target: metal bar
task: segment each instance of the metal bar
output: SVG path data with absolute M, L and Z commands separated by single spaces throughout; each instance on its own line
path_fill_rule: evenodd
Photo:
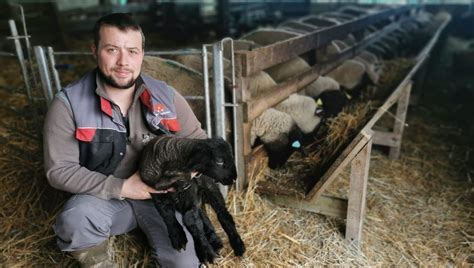
M 22 70 L 23 80 L 24 80 L 28 98 L 30 102 L 32 106 L 34 102 L 32 95 L 31 86 L 28 74 L 27 68 L 25 64 L 25 60 L 21 44 L 18 38 L 18 33 L 15 22 L 14 20 L 9 20 L 9 25 L 11 32 L 12 36 L 14 39 L 15 49 L 16 55 L 20 64 L 21 70 Z
M 0 56 L 5 57 L 15 57 L 17 56 L 13 53 L 7 52 L 1 52 L 0 50 Z
M 231 51 L 230 56 L 231 54 L 231 82 L 232 96 L 232 100 L 231 107 L 232 105 L 233 125 L 233 140 L 234 148 L 236 148 L 240 145 L 240 136 L 237 130 L 239 126 L 238 125 L 237 120 L 239 119 L 238 112 L 238 108 L 236 92 L 235 73 L 235 65 L 234 48 L 233 39 L 229 38 L 224 38 L 221 42 L 222 47 L 224 47 L 223 42 L 229 41 L 231 45 L 230 47 Z M 236 149 L 234 149 L 234 158 L 236 159 L 235 164 L 236 162 L 236 168 L 238 172 L 241 170 L 239 166 L 244 164 L 236 160 L 239 159 L 239 155 L 240 151 Z M 244 174 L 238 174 L 238 178 L 236 184 L 236 188 L 239 190 L 243 189 L 243 184 L 242 179 Z
M 205 103 L 206 125 L 206 130 L 209 137 L 212 137 L 212 130 L 211 117 L 210 96 L 209 89 L 208 60 L 207 56 L 208 57 L 206 45 L 203 45 L 202 50 L 203 79 L 204 85 L 204 97 Z
M 47 63 L 43 47 L 39 46 L 35 46 L 34 49 L 38 67 L 40 74 L 43 89 L 46 102 L 48 106 L 50 105 L 53 99 L 52 89 L 51 85 L 50 76 L 48 70 Z
M 223 65 L 223 49 L 222 42 L 217 42 L 213 44 L 213 66 L 214 92 L 215 117 L 216 125 L 216 136 L 221 137 L 225 140 L 227 139 L 226 135 L 225 106 L 224 108 L 225 100 L 224 78 Z M 226 195 L 227 197 L 228 187 L 219 184 L 219 189 L 225 199 Z
M 347 34 L 361 30 L 368 26 L 382 21 L 390 16 L 408 13 L 411 7 L 405 6 L 395 9 L 386 10 L 376 14 L 371 15 L 367 15 L 359 19 L 319 30 L 312 33 L 296 37 L 267 46 L 255 49 L 244 53 L 244 58 L 242 72 L 243 76 L 248 76 L 264 69 L 289 60 L 308 51 L 324 46 L 333 40 L 347 35 Z
M 35 75 L 34 68 L 32 61 L 32 56 L 33 52 L 31 46 L 29 38 L 30 38 L 27 31 L 26 22 L 23 6 L 19 4 L 12 4 L 17 6 L 20 8 L 21 18 L 23 28 L 23 32 L 26 45 L 27 49 L 27 59 L 30 70 L 31 77 L 34 85 L 35 87 L 37 84 L 37 80 Z
M 54 52 L 52 47 L 48 46 L 47 48 L 47 52 L 52 74 L 54 79 L 56 90 L 58 92 L 62 89 L 60 81 L 59 74 L 55 67 L 56 63 L 55 64 Z
M 216 135 L 226 139 L 225 130 L 226 128 L 224 102 L 224 86 L 223 61 L 223 54 L 221 41 L 213 44 L 213 66 L 214 92 L 214 102 L 216 129 Z

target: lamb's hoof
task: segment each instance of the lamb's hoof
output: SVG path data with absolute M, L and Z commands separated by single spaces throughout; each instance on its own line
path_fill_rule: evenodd
M 223 244 L 220 238 L 216 235 L 209 239 L 209 242 L 216 253 L 220 252 L 218 251 L 223 248 Z
M 185 234 L 183 230 L 180 230 L 173 235 L 171 236 L 170 234 L 171 243 L 173 248 L 179 251 L 184 250 L 186 247 L 187 242 L 188 242 Z
M 234 241 L 231 241 L 231 245 L 233 249 L 235 256 L 242 256 L 244 254 L 245 250 L 245 246 L 243 242 L 240 238 L 240 237 Z
M 214 263 L 214 261 L 217 256 L 217 255 L 210 247 L 206 249 L 208 250 L 196 250 L 196 253 L 198 258 L 200 262 L 204 264 L 209 263 Z

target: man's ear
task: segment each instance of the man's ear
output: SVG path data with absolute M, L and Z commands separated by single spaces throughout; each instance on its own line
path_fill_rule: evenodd
M 96 55 L 97 51 L 97 48 L 94 43 L 93 45 L 92 43 L 91 48 L 91 49 L 94 59 L 97 59 L 97 53 Z

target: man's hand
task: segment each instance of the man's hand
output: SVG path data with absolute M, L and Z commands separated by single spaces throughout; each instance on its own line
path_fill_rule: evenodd
M 140 200 L 150 199 L 151 197 L 150 193 L 164 193 L 164 191 L 158 191 L 147 185 L 142 181 L 138 172 L 138 171 L 125 180 L 122 187 L 121 194 L 122 197 L 125 198 Z

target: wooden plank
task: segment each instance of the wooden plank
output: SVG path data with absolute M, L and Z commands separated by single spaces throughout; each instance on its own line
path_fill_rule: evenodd
M 273 87 L 272 89 L 268 90 L 270 94 L 264 95 L 254 100 L 250 100 L 248 103 L 248 115 L 246 119 L 247 122 L 250 122 L 260 115 L 269 108 L 274 106 L 285 99 L 290 95 L 297 92 L 305 87 L 314 81 L 319 77 L 319 66 L 313 66 L 312 68 L 302 74 L 295 77 L 291 78 L 284 82 Z
M 393 133 L 398 141 L 399 141 L 397 145 L 391 147 L 389 152 L 389 156 L 391 159 L 395 159 L 399 158 L 400 154 L 401 144 L 406 118 L 409 102 L 410 94 L 413 82 L 410 82 L 405 88 L 398 102 L 396 115 L 394 124 L 394 128 Z
M 348 205 L 347 204 L 347 200 L 340 198 L 329 196 L 323 195 L 315 201 L 310 201 L 302 199 L 298 199 L 292 196 L 276 195 L 264 195 L 264 197 L 271 201 L 274 204 L 313 212 L 325 215 L 342 219 L 346 219 Z
M 357 246 L 360 246 L 362 235 L 364 215 L 365 213 L 366 195 L 371 152 L 372 140 L 369 140 L 352 161 L 351 165 L 350 180 L 350 186 L 348 198 L 348 202 L 346 226 L 346 239 L 353 244 Z
M 398 145 L 400 141 L 399 141 L 397 136 L 394 133 L 390 132 L 378 131 L 374 131 L 373 140 L 373 144 L 378 145 L 393 147 Z
M 339 156 L 325 173 L 319 180 L 307 195 L 306 200 L 310 201 L 314 201 L 318 199 L 322 194 L 327 187 L 337 178 L 340 173 L 352 160 L 366 144 L 371 138 L 372 134 L 372 130 L 362 130 L 353 140 Z
M 296 37 L 267 46 L 255 49 L 244 53 L 243 65 L 241 70 L 243 76 L 249 76 L 261 70 L 263 70 L 280 63 L 290 60 L 296 56 L 328 44 L 332 40 L 344 37 L 350 33 L 361 30 L 368 26 L 381 21 L 395 14 L 408 14 L 411 8 L 407 6 L 381 11 L 380 13 L 368 15 L 358 19 L 341 24 L 319 30 L 312 33 Z

